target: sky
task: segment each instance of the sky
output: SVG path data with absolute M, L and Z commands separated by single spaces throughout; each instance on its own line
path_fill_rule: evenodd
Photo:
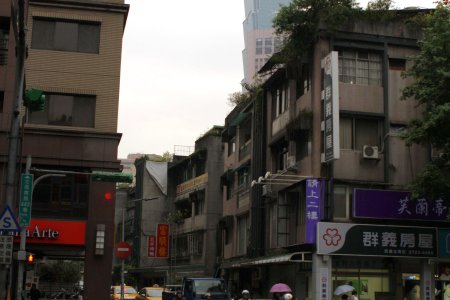
M 196 139 L 215 125 L 223 125 L 225 118 L 232 108 L 228 103 L 229 95 L 242 90 L 240 83 L 243 77 L 242 51 L 244 47 L 242 24 L 244 20 L 244 0 L 124 0 L 130 7 L 123 38 L 118 130 L 122 134 L 118 157 L 123 158 L 132 153 L 161 154 L 167 151 L 173 154 L 175 145 L 194 146 Z M 403 8 L 407 6 L 435 7 L 434 0 L 399 0 L 394 3 L 395 8 Z M 359 0 L 360 7 L 366 7 L 368 0 Z

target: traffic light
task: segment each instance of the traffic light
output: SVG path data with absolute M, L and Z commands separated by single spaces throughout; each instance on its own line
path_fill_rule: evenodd
M 27 252 L 26 254 L 25 261 L 25 269 L 26 271 L 30 271 L 34 269 L 35 261 L 36 259 L 35 254 Z
M 104 195 L 104 199 L 107 200 L 112 200 L 113 196 L 112 198 L 112 193 L 110 192 L 105 192 Z
M 32 264 L 35 262 L 35 255 L 32 253 L 27 253 L 27 255 L 26 259 L 27 263 Z
M 32 88 L 27 90 L 26 90 L 24 94 L 24 106 L 28 108 L 31 111 L 43 111 L 45 108 L 45 102 L 46 98 L 43 91 L 38 89 L 34 89 Z

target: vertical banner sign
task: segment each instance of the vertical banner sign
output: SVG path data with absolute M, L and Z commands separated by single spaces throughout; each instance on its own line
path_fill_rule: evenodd
M 149 237 L 148 235 L 148 257 L 155 257 L 156 255 L 156 237 L 154 235 L 150 235 Z
M 20 193 L 19 216 L 19 224 L 21 227 L 25 227 L 29 226 L 30 222 L 31 215 L 32 201 L 32 194 L 33 178 L 33 174 L 21 174 L 21 186 Z
M 306 181 L 306 243 L 311 244 L 315 244 L 316 240 L 316 232 L 317 224 L 321 217 L 321 200 L 323 184 L 319 179 L 312 178 L 308 178 Z
M 156 240 L 157 238 L 156 251 L 156 257 L 161 258 L 168 258 L 169 250 L 169 224 L 157 224 L 157 235 Z
M 329 279 L 328 272 L 328 268 L 320 268 L 320 299 L 323 300 L 328 300 Z
M 335 159 L 340 159 L 339 129 L 339 94 L 338 61 L 338 51 L 333 51 L 322 60 L 322 67 L 324 70 L 323 84 L 324 88 L 323 94 L 324 106 L 324 163 L 329 162 Z

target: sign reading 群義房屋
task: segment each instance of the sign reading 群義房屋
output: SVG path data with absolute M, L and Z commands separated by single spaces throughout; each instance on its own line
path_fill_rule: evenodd
M 358 218 L 394 219 L 408 220 L 439 221 L 448 221 L 447 216 L 449 212 L 450 205 L 450 201 L 442 199 L 431 200 L 424 197 L 412 200 L 410 192 L 404 191 L 379 190 L 375 189 L 354 189 L 353 194 L 353 217 Z
M 430 227 L 390 226 L 376 225 L 371 225 L 348 223 L 337 223 L 319 222 L 317 230 L 317 254 L 340 255 L 388 256 L 391 257 L 418 257 L 429 258 L 437 256 L 437 251 L 436 228 Z
M 323 162 L 327 163 L 333 160 L 340 158 L 339 122 L 339 89 L 338 66 L 338 51 L 332 51 L 321 62 L 324 71 L 323 82 L 324 88 L 323 92 L 324 110 L 324 157 Z

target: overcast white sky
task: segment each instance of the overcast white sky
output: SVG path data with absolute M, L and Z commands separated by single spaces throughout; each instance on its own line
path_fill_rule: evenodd
M 242 25 L 244 18 L 244 0 L 124 0 L 130 7 L 123 40 L 123 45 L 118 132 L 123 134 L 119 147 L 119 157 L 124 158 L 131 153 L 163 154 L 165 151 L 174 152 L 174 145 L 193 146 L 196 139 L 214 125 L 223 125 L 225 117 L 232 109 L 228 104 L 228 95 L 241 89 L 240 82 L 243 77 L 243 70 L 241 53 L 244 47 Z M 398 9 L 406 6 L 435 7 L 432 0 L 399 0 L 394 3 Z M 365 7 L 368 1 L 360 1 L 360 6 Z

